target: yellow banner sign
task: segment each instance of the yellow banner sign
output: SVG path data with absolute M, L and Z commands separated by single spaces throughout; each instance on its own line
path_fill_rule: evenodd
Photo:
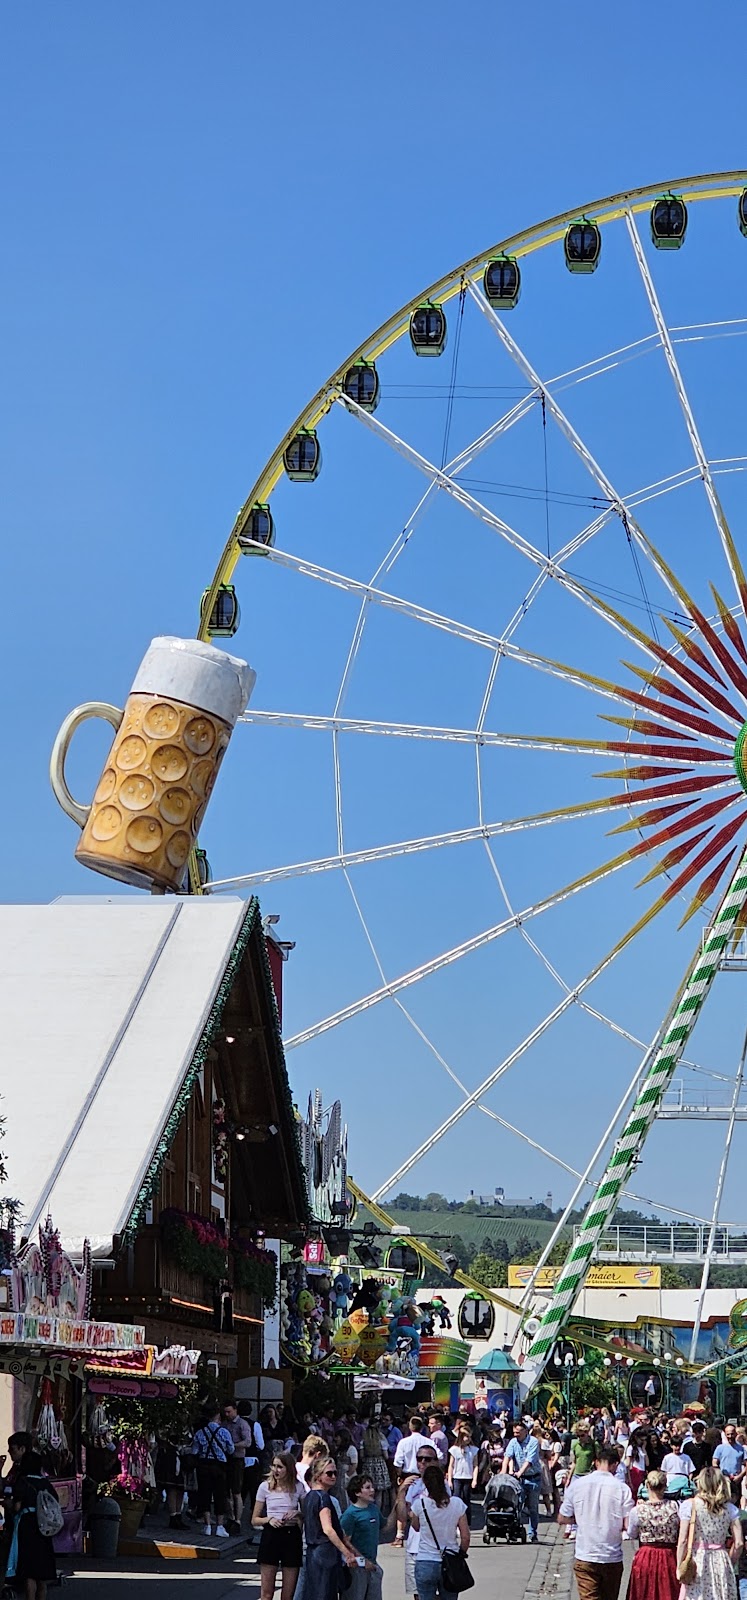
M 636 1288 L 661 1289 L 661 1266 L 643 1263 L 638 1265 L 592 1265 L 589 1269 L 585 1286 L 589 1288 Z M 530 1265 L 508 1265 L 508 1288 L 525 1288 L 534 1269 Z M 543 1267 L 538 1275 L 535 1287 L 539 1289 L 553 1288 L 558 1281 L 562 1269 L 555 1267 Z

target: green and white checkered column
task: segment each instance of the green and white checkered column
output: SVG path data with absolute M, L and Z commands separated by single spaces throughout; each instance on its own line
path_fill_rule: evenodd
M 672 1009 L 661 1040 L 623 1130 L 614 1147 L 608 1166 L 585 1216 L 578 1238 L 568 1255 L 548 1309 L 522 1369 L 521 1388 L 527 1393 L 539 1380 L 555 1342 L 566 1326 L 600 1238 L 617 1206 L 620 1194 L 639 1156 L 654 1117 L 694 1027 L 747 894 L 747 849 L 741 858 L 730 885 L 705 938 L 702 950 L 690 967 Z

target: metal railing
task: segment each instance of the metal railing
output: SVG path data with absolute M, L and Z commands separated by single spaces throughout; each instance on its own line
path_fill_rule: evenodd
M 608 1228 L 600 1240 L 594 1258 L 597 1262 L 662 1261 L 696 1263 L 704 1261 L 707 1251 L 710 1229 L 708 1224 L 652 1224 L 617 1226 Z M 739 1264 L 747 1262 L 747 1226 L 720 1225 L 716 1227 L 712 1259 L 722 1264 Z M 581 1231 L 580 1226 L 574 1226 L 574 1244 Z

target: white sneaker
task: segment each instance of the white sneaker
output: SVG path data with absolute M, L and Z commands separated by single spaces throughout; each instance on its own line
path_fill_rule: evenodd
M 226 1538 L 230 1537 L 227 1529 L 222 1525 L 218 1525 L 215 1531 L 215 1535 L 218 1537 Z

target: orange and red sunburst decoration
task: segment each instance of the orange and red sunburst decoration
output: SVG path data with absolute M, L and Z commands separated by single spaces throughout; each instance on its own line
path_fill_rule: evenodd
M 624 663 L 644 683 L 647 693 L 611 683 L 604 686 L 636 709 L 631 717 L 605 717 L 628 731 L 628 738 L 606 742 L 606 749 L 625 755 L 624 767 L 598 776 L 625 780 L 626 790 L 609 798 L 609 805 L 631 805 L 640 809 L 615 832 L 637 829 L 645 836 L 627 853 L 627 859 L 643 858 L 665 846 L 663 853 L 641 882 L 645 883 L 666 872 L 672 875 L 656 910 L 694 883 L 697 889 L 683 916 L 680 927 L 710 899 L 740 848 L 738 835 L 747 822 L 747 712 L 734 703 L 734 692 L 747 703 L 747 647 L 736 619 L 714 588 L 714 596 L 723 631 L 719 632 L 674 579 L 694 626 L 686 633 L 664 618 L 679 648 L 666 648 L 626 622 L 626 627 L 659 664 L 652 672 Z M 737 932 L 747 924 L 747 900 L 738 919 Z

